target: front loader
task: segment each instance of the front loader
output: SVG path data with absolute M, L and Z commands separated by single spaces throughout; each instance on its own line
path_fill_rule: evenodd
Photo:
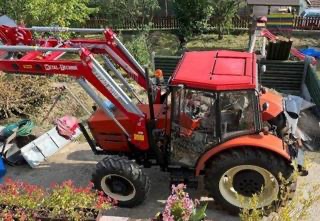
M 256 56 L 252 53 L 227 51 L 204 51 L 186 52 L 181 60 L 168 84 L 164 85 L 154 83 L 150 78 L 148 71 L 142 68 L 109 29 L 73 29 L 44 27 L 20 28 L 1 27 L 0 30 L 10 30 L 1 34 L 4 44 L 1 48 L 0 70 L 7 73 L 40 74 L 44 75 L 63 74 L 73 77 L 99 106 L 87 121 L 90 132 L 80 123 L 80 127 L 94 153 L 107 155 L 103 160 L 97 163 L 92 179 L 95 187 L 116 200 L 120 206 L 133 207 L 143 202 L 149 192 L 151 183 L 141 167 L 160 166 L 161 170 L 170 172 L 173 183 L 185 182 L 190 186 L 197 186 L 199 176 L 204 176 L 205 187 L 216 202 L 231 212 L 239 212 L 239 208 L 250 208 L 249 200 L 254 194 L 258 194 L 258 208 L 264 208 L 285 201 L 295 182 L 292 178 L 294 170 L 292 163 L 297 155 L 298 144 L 291 136 L 289 142 L 263 126 L 263 116 L 272 116 L 274 109 L 268 109 L 268 98 L 261 102 L 263 91 L 258 88 Z M 31 31 L 69 31 L 81 32 L 101 32 L 106 36 L 104 40 L 71 39 L 63 42 L 54 39 L 46 40 L 33 40 Z M 149 103 L 134 102 L 125 92 L 133 92 L 126 81 L 116 69 L 114 63 L 118 65 L 133 79 L 145 89 Z M 122 83 L 122 88 L 95 57 L 100 54 L 107 61 L 105 65 L 115 73 Z M 60 56 L 65 53 L 78 53 L 79 59 L 67 60 Z M 106 105 L 105 98 L 113 103 L 114 107 Z M 102 99 L 95 91 L 99 92 L 106 97 Z M 10 36 L 21 36 L 13 41 Z

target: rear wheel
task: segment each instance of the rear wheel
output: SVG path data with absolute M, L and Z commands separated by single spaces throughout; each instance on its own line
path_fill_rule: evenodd
M 290 182 L 282 182 L 289 178 L 293 172 L 293 169 L 287 161 L 281 157 L 273 153 L 252 148 L 242 148 L 224 152 L 212 159 L 206 171 L 205 180 L 206 189 L 211 193 L 217 203 L 222 205 L 225 208 L 232 213 L 239 213 L 241 208 L 251 209 L 250 198 L 256 193 L 258 201 L 257 203 L 259 208 L 267 208 L 273 205 L 279 205 L 288 198 Z M 281 175 L 284 179 L 280 179 Z
M 116 200 L 118 206 L 129 207 L 133 207 L 143 202 L 147 195 L 149 191 L 150 187 L 150 180 L 143 172 L 136 163 L 133 162 L 124 157 L 116 156 L 108 156 L 96 165 L 96 170 L 92 177 L 92 182 L 94 183 L 94 187 L 102 191 L 107 195 L 112 198 Z

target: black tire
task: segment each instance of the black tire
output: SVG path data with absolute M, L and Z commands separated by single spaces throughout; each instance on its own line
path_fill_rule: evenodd
M 105 158 L 96 165 L 96 170 L 92 176 L 92 181 L 95 188 L 102 191 L 107 195 L 117 200 L 117 206 L 126 207 L 132 207 L 136 206 L 140 204 L 145 200 L 150 189 L 150 181 L 149 179 L 137 164 L 131 161 L 124 157 L 116 156 L 108 156 Z M 110 186 L 111 183 L 113 187 L 117 188 L 118 187 L 113 185 L 119 185 L 119 181 L 121 186 L 126 185 L 127 186 L 126 191 L 129 195 L 125 196 L 131 196 L 126 199 L 120 199 L 122 194 L 118 193 L 119 198 L 110 196 L 105 190 L 110 187 L 107 183 L 107 178 Z M 112 182 L 117 182 L 115 184 Z
M 241 208 L 241 204 L 235 205 L 237 203 L 231 202 L 232 198 L 227 199 L 223 195 L 227 196 L 226 192 L 225 190 L 224 195 L 220 189 L 219 183 L 221 179 L 221 189 L 225 188 L 228 192 L 228 188 L 222 186 L 227 186 L 224 182 L 229 183 L 236 192 L 239 195 L 251 197 L 254 192 L 250 192 L 254 188 L 258 195 L 261 191 L 260 185 L 257 185 L 257 183 L 264 185 L 265 181 L 265 177 L 263 177 L 263 183 L 259 181 L 259 173 L 261 177 L 264 170 L 274 176 L 279 187 L 278 192 L 276 191 L 274 195 L 277 200 L 270 199 L 271 203 L 268 205 L 263 206 L 266 213 L 276 210 L 287 201 L 290 196 L 292 197 L 292 190 L 289 188 L 295 186 L 295 182 L 292 175 L 294 169 L 287 160 L 276 154 L 271 152 L 248 147 L 225 151 L 213 158 L 207 166 L 205 177 L 205 187 L 213 197 L 217 204 L 221 205 L 226 210 L 233 214 L 239 214 Z M 234 168 L 244 168 L 233 174 L 230 183 L 225 175 Z M 284 179 L 280 179 L 279 174 L 281 173 Z M 262 168 L 256 171 L 251 168 Z M 270 179 L 274 183 L 274 179 Z M 260 191 L 256 191 L 259 187 Z M 250 179 L 253 177 L 253 181 Z M 243 180 L 248 178 L 248 180 Z

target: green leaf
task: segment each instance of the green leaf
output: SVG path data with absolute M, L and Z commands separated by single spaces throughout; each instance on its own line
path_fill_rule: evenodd
M 207 203 L 199 209 L 195 211 L 195 213 L 190 217 L 190 221 L 199 221 L 203 220 L 206 216 Z

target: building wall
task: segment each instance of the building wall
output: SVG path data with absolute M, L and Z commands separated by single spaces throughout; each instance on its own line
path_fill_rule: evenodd
M 260 16 L 264 16 L 268 15 L 268 7 L 266 6 L 253 6 L 253 14 L 258 17 Z M 270 9 L 270 13 L 278 13 L 278 11 L 279 7 L 271 7 Z
M 255 6 L 254 5 L 253 10 L 254 15 L 259 16 L 264 16 L 268 14 L 268 7 L 266 6 Z M 296 13 L 297 14 L 299 15 L 304 9 L 308 7 L 306 0 L 300 0 L 299 12 L 298 10 Z M 279 13 L 278 8 L 279 10 L 279 6 L 274 6 L 270 8 L 270 13 Z
M 308 5 L 306 0 L 300 0 L 300 4 L 299 15 L 303 12 L 304 9 L 308 8 Z

